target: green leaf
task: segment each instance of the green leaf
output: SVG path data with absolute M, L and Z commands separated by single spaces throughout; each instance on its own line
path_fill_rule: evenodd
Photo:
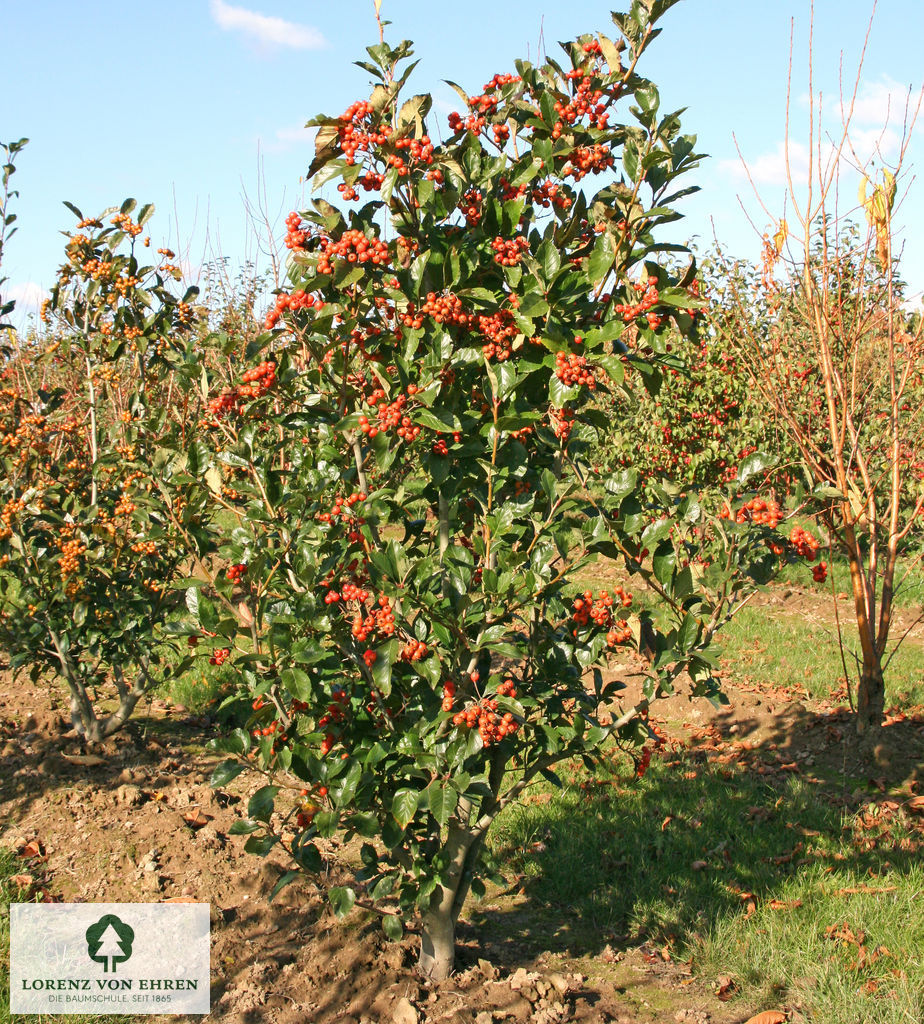
M 240 762 L 232 759 L 227 759 L 219 764 L 213 771 L 210 780 L 210 786 L 213 788 L 218 788 L 226 785 L 245 770 L 246 766 Z
M 613 239 L 609 232 L 605 231 L 597 240 L 587 266 L 587 274 L 595 284 L 599 283 L 609 272 L 613 265 L 615 257 L 615 249 Z
M 668 542 L 663 542 L 658 548 L 653 557 L 652 562 L 655 576 L 665 588 L 669 588 L 671 579 L 676 565 L 677 557 L 673 546 Z
M 256 831 L 262 827 L 261 823 L 248 819 L 238 819 L 233 822 L 228 831 L 230 835 L 245 835 Z
M 279 837 L 271 834 L 269 835 L 260 836 L 252 835 L 246 842 L 244 847 L 245 851 L 263 857 L 267 856 L 279 841 Z
M 356 899 L 356 895 L 353 889 L 349 887 L 333 887 L 328 894 L 328 898 L 334 912 L 338 919 L 344 918 L 351 910 L 355 904 Z
M 546 282 L 550 283 L 558 272 L 561 266 L 561 259 L 558 247 L 552 238 L 547 238 L 540 247 L 537 253 L 537 257 L 542 268 Z
M 262 787 L 253 794 L 249 800 L 247 813 L 251 818 L 263 821 L 268 821 L 273 812 L 275 797 L 279 790 L 279 786 L 268 785 Z
M 700 629 L 700 622 L 691 614 L 687 612 L 677 632 L 677 644 L 680 650 L 684 652 L 688 651 L 698 640 Z
M 775 455 L 762 451 L 757 451 L 748 456 L 738 465 L 738 482 L 741 487 L 745 486 L 751 477 L 775 466 L 778 460 Z
M 434 817 L 441 827 L 445 827 L 458 802 L 459 794 L 453 789 L 448 786 L 444 787 L 435 782 L 428 787 L 429 801 L 429 808 Z
M 271 903 L 278 893 L 289 884 L 298 878 L 302 873 L 297 870 L 288 870 L 278 879 L 272 890 L 270 898 Z
M 531 292 L 521 298 L 518 308 L 519 312 L 526 317 L 535 318 L 543 317 L 547 315 L 549 311 L 549 305 L 545 298 L 537 293 Z
M 398 941 L 402 938 L 404 930 L 403 922 L 397 915 L 391 914 L 385 914 L 382 919 L 382 928 L 387 938 L 391 941 Z
M 392 814 L 402 829 L 406 828 L 417 812 L 419 797 L 419 791 L 404 788 L 398 790 L 393 797 L 391 810 Z
M 396 126 L 399 131 L 407 125 L 414 122 L 419 134 L 423 134 L 423 121 L 430 109 L 432 101 L 428 94 L 420 94 L 411 97 L 404 102 L 398 113 Z

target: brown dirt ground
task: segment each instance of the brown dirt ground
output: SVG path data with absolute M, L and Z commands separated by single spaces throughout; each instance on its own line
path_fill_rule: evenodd
M 243 784 L 233 796 L 213 793 L 207 782 L 216 758 L 202 751 L 203 722 L 156 701 L 120 735 L 107 742 L 103 763 L 95 763 L 69 730 L 49 688 L 35 687 L 4 672 L 0 674 L 0 843 L 19 851 L 34 891 L 59 900 L 95 902 L 189 900 L 208 902 L 212 910 L 212 1018 L 231 1024 L 388 1024 L 462 1024 L 592 1022 L 638 1024 L 741 1024 L 756 1008 L 724 1002 L 684 964 L 670 961 L 646 944 L 589 950 L 583 955 L 532 953 L 536 945 L 515 940 L 534 925 L 527 896 L 510 891 L 494 893 L 476 912 L 503 910 L 508 923 L 505 939 L 484 942 L 464 914 L 459 931 L 459 970 L 446 984 L 424 985 L 413 971 L 417 936 L 410 931 L 400 943 L 386 942 L 376 921 L 357 912 L 338 923 L 319 891 L 306 882 L 290 885 L 269 905 L 269 891 L 285 867 L 281 854 L 258 862 L 229 831 L 248 792 Z M 694 756 L 750 765 L 757 772 L 820 771 L 827 765 L 870 775 L 855 746 L 845 712 L 766 684 L 726 679 L 731 706 L 719 711 L 679 696 L 657 704 L 658 723 L 679 743 L 695 747 Z M 924 718 L 910 716 L 889 721 L 889 760 L 882 759 L 873 772 L 878 787 L 918 789 L 924 745 Z M 787 612 L 818 613 L 818 598 L 788 594 Z M 334 860 L 345 852 L 333 841 L 327 851 Z M 186 820 L 199 815 L 204 825 Z

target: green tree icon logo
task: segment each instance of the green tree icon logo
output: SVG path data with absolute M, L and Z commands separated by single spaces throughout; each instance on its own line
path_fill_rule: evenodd
M 115 972 L 117 963 L 128 961 L 132 953 L 132 945 L 134 938 L 134 930 L 115 915 L 108 914 L 103 916 L 86 930 L 85 936 L 88 946 L 88 954 L 92 961 L 104 964 L 104 972 Z

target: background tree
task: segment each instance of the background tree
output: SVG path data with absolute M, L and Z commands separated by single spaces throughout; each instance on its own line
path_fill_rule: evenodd
M 857 89 L 843 105 L 843 128 L 829 148 L 823 145 L 819 96 L 811 93 L 807 181 L 798 183 L 787 155 L 788 188 L 786 202 L 797 228 L 791 232 L 783 219 L 772 239 L 765 237 L 762 273 L 758 276 L 726 263 L 729 293 L 711 312 L 711 326 L 721 341 L 738 355 L 766 409 L 800 455 L 825 527 L 848 561 L 859 646 L 857 661 L 857 731 L 874 736 L 882 720 L 885 696 L 884 670 L 888 663 L 899 557 L 922 521 L 924 466 L 921 459 L 924 352 L 920 324 L 913 328 L 904 307 L 892 226 L 897 187 L 920 100 L 906 108 L 905 131 L 893 166 L 877 174 L 859 159 L 850 132 Z M 842 210 L 840 180 L 848 162 L 863 169 L 858 207 Z M 866 221 L 861 229 L 854 215 Z
M 42 327 L 24 347 L 18 343 L 5 369 L 0 398 L 0 640 L 14 668 L 27 668 L 33 680 L 45 672 L 60 675 L 69 689 L 74 727 L 88 740 L 98 741 L 122 727 L 143 695 L 186 666 L 181 657 L 164 658 L 165 626 L 177 604 L 170 583 L 182 555 L 152 479 L 153 452 L 166 431 L 186 429 L 172 406 L 173 385 L 163 350 L 193 332 L 195 289 L 178 296 L 167 287 L 181 276 L 168 250 L 160 250 L 151 265 L 141 261 L 150 239 L 141 239 L 152 210 L 129 200 L 95 219 L 71 207 L 79 222 L 68 238 L 57 284 L 42 311 Z M 114 690 L 116 708 L 105 715 L 97 711 Z

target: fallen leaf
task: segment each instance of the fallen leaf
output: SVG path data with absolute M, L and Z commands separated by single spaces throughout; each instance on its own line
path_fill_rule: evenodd
M 672 815 L 667 815 L 664 819 L 661 824 L 661 832 L 665 831 L 670 822 L 674 819 Z
M 195 830 L 204 826 L 211 820 L 211 816 L 207 815 L 198 809 L 186 812 L 183 817 L 186 823 Z
M 787 1018 L 784 1012 L 777 1010 L 764 1011 L 749 1019 L 745 1024 L 785 1024 Z
M 700 871 L 705 869 L 708 867 L 708 863 L 703 860 L 697 860 L 692 862 L 690 866 L 692 871 Z
M 897 886 L 873 887 L 863 884 L 859 886 L 843 888 L 835 891 L 834 895 L 839 896 L 857 894 L 881 894 L 896 891 Z
M 32 875 L 25 873 L 12 875 L 10 878 L 11 883 L 21 889 L 28 889 L 34 884 L 34 878 Z
M 29 859 L 42 856 L 43 852 L 41 843 L 37 840 L 32 840 L 26 844 L 20 851 L 20 856 L 26 859 Z
M 790 901 L 782 901 L 778 899 L 771 899 L 767 904 L 770 909 L 777 910 L 791 909 L 802 905 L 802 900 L 798 899 Z
M 722 1001 L 727 1001 L 731 999 L 737 989 L 737 985 L 731 976 L 718 976 L 716 983 L 716 995 Z
M 913 797 L 907 801 L 906 806 L 911 811 L 924 814 L 924 795 L 919 795 Z
M 97 755 L 88 754 L 86 755 L 73 755 L 63 754 L 63 758 L 70 763 L 77 766 L 82 766 L 89 767 L 106 765 L 106 759 Z

